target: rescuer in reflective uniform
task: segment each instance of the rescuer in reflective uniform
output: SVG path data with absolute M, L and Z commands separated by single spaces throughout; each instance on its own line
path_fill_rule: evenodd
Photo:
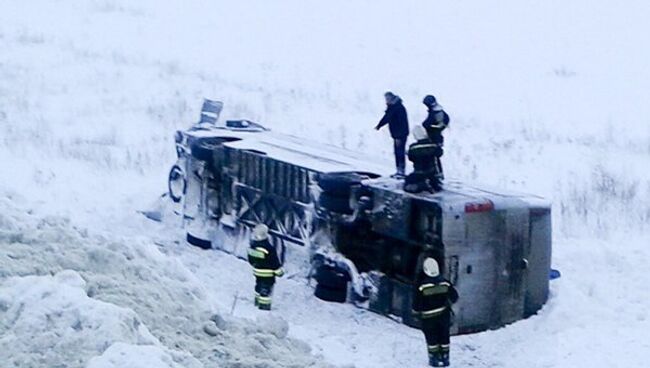
M 272 301 L 271 297 L 275 281 L 275 277 L 282 277 L 284 273 L 276 250 L 269 241 L 269 230 L 267 226 L 259 223 L 253 230 L 251 238 L 250 247 L 248 251 L 248 261 L 253 267 L 254 275 L 256 279 L 255 292 L 255 305 L 262 310 L 270 310 Z
M 441 276 L 437 261 L 431 257 L 424 259 L 422 278 L 414 294 L 413 307 L 413 314 L 421 319 L 421 327 L 426 339 L 429 357 L 429 365 L 436 367 L 444 367 L 449 366 L 450 336 L 449 330 L 451 323 L 451 305 L 457 301 L 458 295 L 452 284 Z
M 442 153 L 442 150 L 438 144 L 433 143 L 422 126 L 415 126 L 412 132 L 416 142 L 410 145 L 408 151 L 408 158 L 413 164 L 414 171 L 405 178 L 404 190 L 411 193 L 415 193 L 432 190 L 437 191 L 442 190 L 441 185 L 440 170 L 438 166 L 439 162 L 439 157 Z
M 423 100 L 423 104 L 427 107 L 428 111 L 427 118 L 423 121 L 422 125 L 426 130 L 430 140 L 434 144 L 440 145 L 440 155 L 436 156 L 436 161 L 438 168 L 438 173 L 440 180 L 444 179 L 443 170 L 441 160 L 443 150 L 444 140 L 442 133 L 449 125 L 450 120 L 448 115 L 433 95 L 426 95 Z

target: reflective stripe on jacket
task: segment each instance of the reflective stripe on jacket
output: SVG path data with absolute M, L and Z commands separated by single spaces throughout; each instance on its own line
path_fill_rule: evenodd
M 253 267 L 253 272 L 256 277 L 267 278 L 281 277 L 284 272 L 280 263 L 277 252 L 274 247 L 270 244 L 268 240 L 263 241 L 252 241 L 249 249 L 248 250 L 248 261 Z
M 451 304 L 457 301 L 458 295 L 455 289 L 451 283 L 440 276 L 434 278 L 426 277 L 415 290 L 413 302 L 413 314 L 425 319 L 437 317 L 450 309 Z

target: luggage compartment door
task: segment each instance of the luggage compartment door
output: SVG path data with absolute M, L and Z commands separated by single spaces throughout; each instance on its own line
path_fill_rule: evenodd
M 494 247 L 485 244 L 476 244 L 471 248 L 471 252 L 464 252 L 455 256 L 450 256 L 447 261 L 451 277 L 459 294 L 459 300 L 455 307 L 457 333 L 468 333 L 485 330 L 492 326 L 496 303 L 495 294 L 496 281 L 495 266 L 495 256 Z M 477 251 L 479 246 L 481 250 Z

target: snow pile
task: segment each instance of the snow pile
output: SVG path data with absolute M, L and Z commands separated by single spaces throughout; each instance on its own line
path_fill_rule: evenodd
M 141 237 L 98 235 L 72 225 L 69 219 L 58 216 L 40 216 L 26 209 L 4 192 L 0 201 L 0 320 L 0 358 L 20 365 L 49 366 L 83 367 L 90 359 L 90 367 L 116 367 L 151 364 L 150 358 L 164 363 L 163 367 L 177 368 L 266 366 L 271 367 L 327 367 L 319 358 L 311 355 L 309 345 L 287 337 L 288 324 L 268 316 L 257 321 L 238 320 L 220 312 L 206 295 L 204 288 L 179 260 L 165 255 L 152 243 Z
M 103 353 L 117 343 L 121 343 L 122 349 L 131 350 L 131 354 L 139 354 L 140 348 L 136 345 L 150 345 L 146 351 L 155 353 L 171 363 L 157 367 L 171 368 L 192 367 L 173 363 L 174 359 L 150 333 L 133 311 L 88 297 L 85 289 L 86 283 L 77 272 L 66 270 L 51 276 L 31 276 L 10 278 L 0 286 L 0 343 L 4 348 L 0 350 L 0 360 L 8 365 L 23 366 L 81 366 L 90 358 Z M 198 362 L 192 366 L 199 366 Z
M 110 346 L 101 356 L 92 358 L 86 368 L 149 368 L 153 367 L 170 368 L 181 368 L 182 366 L 178 364 L 166 353 L 156 346 L 146 345 L 141 345 L 135 346 L 119 342 Z

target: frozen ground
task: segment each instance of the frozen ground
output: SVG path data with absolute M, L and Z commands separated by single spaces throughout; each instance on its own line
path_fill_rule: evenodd
M 499 2 L 460 1 L 445 5 L 420 1 L 303 2 L 222 1 L 29 1 L 0 2 L 0 356 L 0 366 L 16 360 L 29 367 L 86 366 L 94 367 L 129 366 L 264 366 L 259 346 L 270 347 L 278 367 L 330 364 L 364 367 L 420 366 L 426 361 L 419 332 L 348 306 L 335 306 L 315 301 L 302 280 L 282 280 L 278 286 L 277 311 L 264 317 L 260 331 L 249 321 L 259 317 L 249 304 L 250 275 L 240 261 L 219 253 L 205 253 L 182 245 L 181 231 L 148 222 L 136 214 L 165 189 L 166 173 L 174 158 L 172 132 L 196 119 L 202 96 L 224 98 L 229 116 L 252 118 L 278 130 L 357 150 L 391 161 L 388 137 L 371 129 L 381 114 L 383 90 L 391 89 L 402 95 L 414 123 L 425 115 L 419 101 L 425 93 L 435 93 L 454 119 L 447 135 L 446 166 L 450 176 L 541 194 L 554 201 L 554 264 L 564 276 L 553 284 L 551 301 L 538 316 L 497 331 L 455 338 L 452 353 L 457 366 L 494 367 L 645 367 L 650 356 L 648 281 L 650 205 L 650 109 L 646 94 L 650 88 L 649 3 L 638 0 L 615 5 L 593 1 Z M 209 318 L 216 314 L 227 320 L 214 330 Z

